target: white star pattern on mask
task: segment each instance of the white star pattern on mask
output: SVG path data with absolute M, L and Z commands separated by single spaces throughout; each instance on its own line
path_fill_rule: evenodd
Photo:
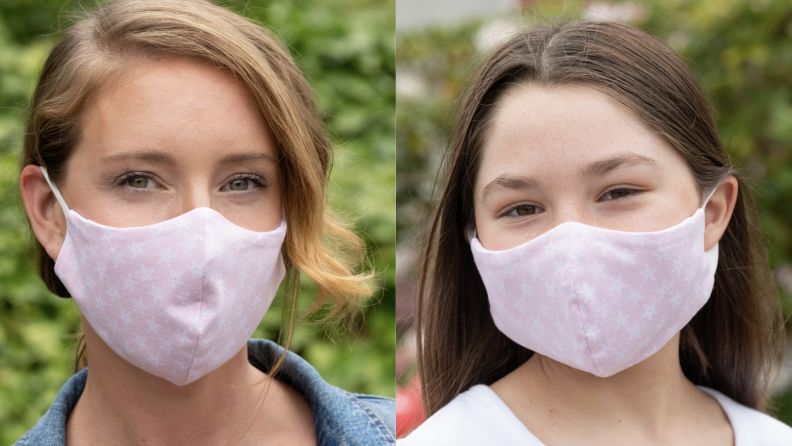
M 542 323 L 541 317 L 538 317 L 532 316 L 533 324 L 533 330 L 542 332 L 543 334 L 545 328 Z
M 519 317 L 513 314 L 511 315 L 510 316 L 511 322 L 517 327 L 523 328 L 522 327 L 522 318 Z
M 136 259 L 138 255 L 143 255 L 142 249 L 143 245 L 142 244 L 137 242 L 133 239 L 131 243 L 130 244 L 131 255 L 133 259 Z
M 578 296 L 582 297 L 582 301 L 585 302 L 589 300 L 594 298 L 595 296 L 594 290 L 587 283 L 583 283 L 580 287 L 578 291 Z
M 158 246 L 164 238 L 163 232 L 163 228 L 161 227 L 160 227 L 152 234 L 148 241 L 154 243 Z
M 132 321 L 131 316 L 131 312 L 130 312 L 122 310 L 119 312 L 119 316 L 121 319 L 125 324 L 125 326 L 128 326 Z
M 628 331 L 630 335 L 630 340 L 635 339 L 633 338 L 638 338 L 644 327 L 643 325 L 639 325 L 638 323 L 635 323 L 632 328 L 629 328 Z
M 631 264 L 635 264 L 636 263 L 634 259 L 635 255 L 633 252 L 625 251 L 623 251 L 619 253 L 619 257 L 622 262 L 622 266 L 624 266 L 629 263 Z
M 144 266 L 146 265 L 143 265 L 141 269 L 138 273 L 139 273 L 141 277 L 140 279 L 141 283 L 145 283 L 144 282 L 153 280 L 152 277 L 153 268 L 149 269 Z
M 660 246 L 653 254 L 657 259 L 660 263 L 661 262 L 670 258 L 668 251 L 669 251 L 669 246 Z
M 656 309 L 655 308 L 655 302 L 653 302 L 649 305 L 645 305 L 645 311 L 642 317 L 647 318 L 651 321 L 653 315 L 657 313 Z
M 542 317 L 544 318 L 548 318 L 550 317 L 549 308 L 543 300 L 541 303 L 540 301 L 540 312 L 542 313 Z
M 521 315 L 524 315 L 527 308 L 525 307 L 524 300 L 518 300 L 514 305 L 514 309 L 518 311 L 520 311 Z
M 168 268 L 170 269 L 170 263 L 171 259 L 175 257 L 175 255 L 171 253 L 171 247 L 169 246 L 164 250 L 160 250 L 160 258 L 159 263 L 165 263 Z
M 191 236 L 185 232 L 182 243 L 179 245 L 184 248 L 185 252 L 188 253 L 192 251 L 193 249 L 197 249 L 197 242 L 198 236 Z
M 86 251 L 90 256 L 90 258 L 96 258 L 97 256 L 97 246 L 89 243 L 86 247 Z
M 666 295 L 669 295 L 671 290 L 671 285 L 669 284 L 664 280 L 663 281 L 663 285 L 657 290 L 659 294 L 659 299 L 664 299 Z
M 594 276 L 595 281 L 599 281 L 599 278 L 604 275 L 605 275 L 604 268 L 604 264 L 600 263 L 595 260 L 592 267 L 590 271 Z
M 119 251 L 120 252 L 113 252 L 111 255 L 110 259 L 113 263 L 113 266 L 117 268 L 119 264 L 125 264 L 125 262 L 123 259 L 123 253 Z
M 677 308 L 681 303 L 683 296 L 677 291 L 671 301 L 673 305 L 672 308 Z
M 614 302 L 611 301 L 606 299 L 603 299 L 601 311 L 601 318 L 605 318 L 609 316 L 614 316 L 613 310 Z
M 622 280 L 621 274 L 618 278 L 612 279 L 612 282 L 610 290 L 611 292 L 615 291 L 617 295 L 621 296 L 621 289 L 626 287 Z
M 672 270 L 672 273 L 677 273 L 677 277 L 681 276 L 682 268 L 683 270 L 684 265 L 681 259 L 673 259 L 674 267 Z
M 536 282 L 537 278 L 541 279 L 543 271 L 541 267 L 539 266 L 538 261 L 535 260 L 532 265 L 532 266 L 528 271 L 529 275 L 531 273 L 532 283 Z
M 528 285 L 525 280 L 524 278 L 519 288 L 522 290 L 522 294 L 524 297 L 529 295 L 530 294 L 532 290 L 532 286 Z
M 637 302 L 643 299 L 643 296 L 641 292 L 641 288 L 637 289 L 639 290 L 631 289 L 629 290 L 630 294 L 629 299 L 628 297 L 628 302 L 633 304 L 634 308 L 636 306 Z
M 171 289 L 175 289 L 178 285 L 180 285 L 184 283 L 182 279 L 180 278 L 180 274 L 172 270 L 169 272 L 169 276 L 167 280 L 169 283 L 171 287 Z
M 103 279 L 107 279 L 108 277 L 106 273 L 106 269 L 107 265 L 104 265 L 99 263 L 96 268 L 95 270 L 97 273 L 97 278 L 99 282 L 100 283 L 101 283 Z
M 655 280 L 654 273 L 658 271 L 655 269 L 650 268 L 648 264 L 644 264 L 644 270 L 639 274 L 644 278 L 643 282 L 646 283 L 648 279 Z
M 613 321 L 616 325 L 616 329 L 617 329 L 623 326 L 626 326 L 626 324 L 628 317 L 626 314 L 625 316 L 620 308 L 618 311 L 618 316 L 612 319 Z

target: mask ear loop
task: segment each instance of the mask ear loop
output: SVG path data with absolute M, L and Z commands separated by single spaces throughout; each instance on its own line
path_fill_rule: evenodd
M 467 229 L 468 242 L 472 244 L 472 240 L 476 237 L 476 230 L 475 226 L 471 225 L 469 225 Z
M 705 256 L 708 262 L 710 272 L 714 275 L 714 274 L 717 269 L 719 254 L 719 242 L 715 242 L 717 243 L 709 250 L 705 252 Z M 718 187 L 717 185 L 709 194 L 701 207 L 702 211 L 706 206 L 706 205 Z
M 64 212 L 64 214 L 68 213 L 69 209 L 64 200 L 58 189 L 51 181 L 48 175 L 46 168 L 42 166 L 39 166 L 43 173 L 45 179 L 49 185 L 59 204 Z
M 705 207 L 709 200 L 717 189 L 718 187 L 717 185 L 709 194 L 705 200 L 701 207 Z

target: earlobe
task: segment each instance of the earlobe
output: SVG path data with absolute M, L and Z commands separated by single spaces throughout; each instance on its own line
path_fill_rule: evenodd
M 35 235 L 38 240 L 52 259 L 56 260 L 65 239 L 66 229 L 66 221 L 65 216 L 58 203 L 39 166 L 29 165 L 23 169 L 20 178 L 20 190 L 25 210 Z
M 739 185 L 737 177 L 730 175 L 722 180 L 705 206 L 705 250 L 711 249 L 721 238 L 725 232 L 737 202 Z

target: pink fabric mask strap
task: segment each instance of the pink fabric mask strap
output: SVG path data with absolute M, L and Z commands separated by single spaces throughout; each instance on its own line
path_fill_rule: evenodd
M 52 183 L 48 175 L 47 170 L 44 166 L 39 166 L 42 171 L 44 175 L 45 179 L 51 188 L 53 193 L 55 196 L 59 204 L 64 212 L 64 214 L 68 213 L 69 209 L 57 187 Z

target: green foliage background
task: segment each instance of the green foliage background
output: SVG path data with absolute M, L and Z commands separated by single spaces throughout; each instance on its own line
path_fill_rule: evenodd
M 761 225 L 786 316 L 792 311 L 792 164 L 792 0 L 644 0 L 631 2 L 644 7 L 643 18 L 631 23 L 666 41 L 693 69 L 716 111 L 721 135 L 726 149 L 734 164 L 753 180 L 761 215 Z M 479 31 L 486 22 L 475 20 L 453 26 L 430 28 L 397 35 L 397 78 L 406 87 L 397 86 L 397 236 L 400 252 L 415 250 L 421 235 L 416 229 L 426 227 L 425 220 L 432 207 L 433 187 L 456 101 L 461 95 L 474 66 L 485 56 L 476 46 Z M 539 2 L 513 19 L 525 28 L 538 20 L 543 22 L 581 18 L 585 9 L 580 0 Z M 779 418 L 792 425 L 792 391 L 775 396 Z
M 378 291 L 352 325 L 351 332 L 336 324 L 319 324 L 316 317 L 301 320 L 296 327 L 291 349 L 305 357 L 329 382 L 350 391 L 394 396 L 395 304 L 394 292 L 395 240 L 395 144 L 394 140 L 395 86 L 395 0 L 256 0 L 223 4 L 268 26 L 286 42 L 297 62 L 308 77 L 326 114 L 325 122 L 337 149 L 331 188 L 331 205 L 354 221 L 369 248 L 369 260 L 377 272 Z M 56 0 L 5 0 L 0 3 L 0 444 L 12 444 L 48 409 L 60 387 L 71 374 L 80 314 L 71 299 L 59 299 L 48 292 L 35 272 L 27 222 L 18 192 L 18 160 L 27 104 L 40 69 L 64 22 L 63 18 L 80 11 L 80 5 Z M 280 300 L 279 296 L 253 336 L 277 339 L 280 328 Z M 310 304 L 311 284 L 305 280 L 302 305 Z

